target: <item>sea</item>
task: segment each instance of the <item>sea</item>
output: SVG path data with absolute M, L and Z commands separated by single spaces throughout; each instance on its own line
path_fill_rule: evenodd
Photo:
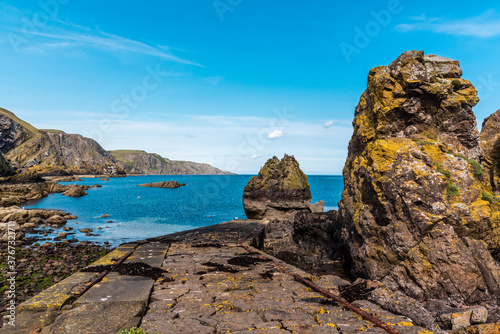
M 77 182 L 60 182 L 64 184 L 83 184 L 88 185 L 99 184 L 103 187 L 86 190 L 88 195 L 77 198 L 68 197 L 61 194 L 52 194 L 45 198 L 25 203 L 24 208 L 53 209 L 62 210 L 79 217 L 75 220 L 69 220 L 66 226 L 74 227 L 68 234 L 68 239 L 75 238 L 81 241 L 90 241 L 100 243 L 107 241 L 114 246 L 124 243 L 220 223 L 227 221 L 246 218 L 242 202 L 243 189 L 253 175 L 212 175 L 208 176 L 188 175 L 149 175 L 147 176 L 129 176 L 121 178 L 109 178 L 109 181 L 101 181 L 96 178 L 85 178 Z M 307 177 L 311 188 L 312 204 L 320 200 L 325 200 L 325 211 L 337 209 L 337 203 L 340 199 L 343 186 L 343 176 L 326 176 L 312 175 Z M 139 184 L 171 180 L 186 184 L 186 186 L 174 189 L 139 187 Z M 88 236 L 78 231 L 84 228 L 91 228 L 94 235 Z M 47 237 L 54 238 L 56 234 L 63 232 L 61 227 Z

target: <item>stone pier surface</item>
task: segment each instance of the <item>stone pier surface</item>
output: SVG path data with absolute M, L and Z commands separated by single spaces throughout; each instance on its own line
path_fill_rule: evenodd
M 386 333 L 364 319 L 298 282 L 290 275 L 277 270 L 276 264 L 293 272 L 309 278 L 318 285 L 335 293 L 339 293 L 339 288 L 350 283 L 336 276 L 330 275 L 316 277 L 284 263 L 251 247 L 243 248 L 241 239 L 247 236 L 245 244 L 259 247 L 261 243 L 260 221 L 232 221 L 231 222 L 134 243 L 123 245 L 91 266 L 111 265 L 135 247 L 134 253 L 126 259 L 125 264 L 144 263 L 154 268 L 165 270 L 155 282 L 151 277 L 125 275 L 112 271 L 79 298 L 72 299 L 71 291 L 98 276 L 100 267 L 94 272 L 77 273 L 22 304 L 17 308 L 16 327 L 5 325 L 0 333 L 85 334 L 116 334 L 119 330 L 139 326 L 149 333 L 203 333 L 212 334 L 229 333 Z M 406 334 L 433 333 L 414 325 L 408 318 L 390 313 L 367 301 L 361 300 L 353 303 Z

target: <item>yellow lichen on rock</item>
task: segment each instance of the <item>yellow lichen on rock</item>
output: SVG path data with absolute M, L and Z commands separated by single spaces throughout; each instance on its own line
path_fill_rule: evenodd
M 339 218 L 342 224 L 341 238 L 347 248 L 353 274 L 383 281 L 420 300 L 431 298 L 449 298 L 464 303 L 490 299 L 491 291 L 485 290 L 485 275 L 500 275 L 494 270 L 482 273 L 472 251 L 461 239 L 467 237 L 485 241 L 490 249 L 500 249 L 500 223 L 499 206 L 491 192 L 491 186 L 479 163 L 483 158 L 472 107 L 478 102 L 477 91 L 469 81 L 459 78 L 462 72 L 457 61 L 435 56 L 427 56 L 417 50 L 404 53 L 388 66 L 380 66 L 370 70 L 367 87 L 355 111 L 354 132 L 349 145 L 349 152 L 343 172 L 345 186 L 339 206 Z

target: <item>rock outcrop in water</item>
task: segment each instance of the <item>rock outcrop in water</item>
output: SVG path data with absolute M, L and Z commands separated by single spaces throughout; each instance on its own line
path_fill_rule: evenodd
M 71 185 L 67 191 L 63 192 L 63 195 L 71 197 L 81 197 L 87 195 L 87 194 L 85 191 L 85 187 L 81 185 Z
M 270 158 L 261 169 L 257 177 L 252 177 L 244 189 L 243 202 L 246 216 L 250 219 L 264 219 L 287 218 L 293 213 L 299 210 L 310 210 L 311 194 L 307 176 L 303 173 L 294 157 L 285 154 L 284 158 L 280 161 L 277 157 Z
M 178 188 L 182 186 L 183 186 L 187 185 L 183 183 L 177 183 L 179 182 L 173 180 L 171 181 L 167 181 L 151 183 L 141 184 L 137 186 L 145 187 L 164 188 Z
M 363 94 L 355 111 L 354 132 L 349 145 L 348 157 L 343 172 L 345 186 L 339 206 L 339 220 L 342 226 L 341 239 L 346 248 L 351 274 L 356 277 L 364 277 L 381 281 L 394 290 L 399 290 L 420 301 L 436 298 L 452 302 L 469 304 L 494 299 L 500 292 L 500 268 L 491 256 L 490 251 L 500 249 L 500 218 L 499 205 L 493 194 L 488 178 L 481 167 L 482 152 L 472 107 L 478 103 L 477 92 L 470 82 L 461 78 L 462 71 L 457 61 L 413 51 L 404 53 L 388 66 L 376 67 L 369 72 L 367 89 Z

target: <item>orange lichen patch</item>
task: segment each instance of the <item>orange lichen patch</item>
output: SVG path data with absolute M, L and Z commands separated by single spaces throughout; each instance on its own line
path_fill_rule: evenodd
M 500 323 L 494 323 L 490 324 L 486 324 L 476 325 L 469 327 L 451 331 L 450 333 L 453 334 L 496 334 L 500 333 Z

